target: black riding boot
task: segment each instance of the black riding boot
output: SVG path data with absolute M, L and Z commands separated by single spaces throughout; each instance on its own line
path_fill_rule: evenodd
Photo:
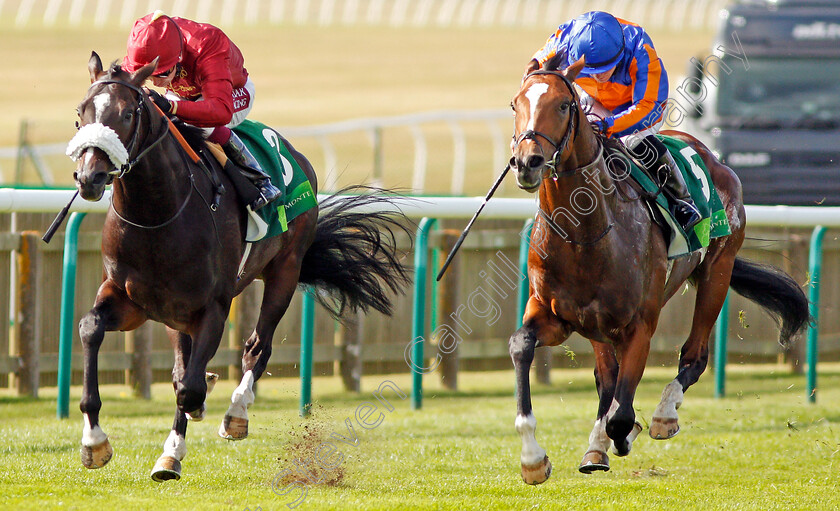
M 664 155 L 655 163 L 653 173 L 655 173 L 664 166 L 667 173 L 667 177 L 663 189 L 669 197 L 670 210 L 675 219 L 681 226 L 686 233 L 690 232 L 702 219 L 701 215 L 690 195 L 686 184 L 684 178 L 671 154 L 666 151 Z
M 238 167 L 242 175 L 248 178 L 260 192 L 260 196 L 250 204 L 251 209 L 255 211 L 263 207 L 277 199 L 282 198 L 283 192 L 272 184 L 270 178 L 262 169 L 259 163 L 237 135 L 231 130 L 231 136 L 228 142 L 222 146 L 226 154 Z

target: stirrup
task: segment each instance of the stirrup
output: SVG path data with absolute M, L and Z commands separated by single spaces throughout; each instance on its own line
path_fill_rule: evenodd
M 269 179 L 267 179 L 257 185 L 260 192 L 260 196 L 252 202 L 250 206 L 253 211 L 256 211 L 264 207 L 278 198 L 282 195 L 281 191 L 271 183 Z
M 675 199 L 672 210 L 673 215 L 682 228 L 684 232 L 689 233 L 698 224 L 702 221 L 702 216 L 696 206 L 691 202 L 681 199 Z

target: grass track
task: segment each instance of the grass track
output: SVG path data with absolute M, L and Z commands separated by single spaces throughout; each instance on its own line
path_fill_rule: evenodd
M 550 481 L 536 488 L 523 484 L 519 476 L 518 458 L 520 443 L 514 427 L 513 372 L 462 373 L 462 392 L 441 391 L 436 375 L 428 376 L 423 412 L 410 411 L 408 399 L 398 402 L 379 427 L 367 431 L 355 425 L 359 446 L 343 448 L 345 476 L 339 485 L 312 487 L 299 509 L 509 509 L 816 510 L 840 508 L 836 465 L 840 443 L 838 401 L 840 397 L 840 367 L 821 368 L 819 404 L 806 404 L 803 376 L 792 376 L 780 365 L 757 369 L 731 368 L 727 385 L 728 399 L 713 400 L 710 373 L 689 391 L 681 411 L 682 432 L 671 441 L 654 441 L 643 433 L 628 458 L 611 457 L 612 471 L 586 476 L 577 471 L 597 405 L 590 369 L 554 371 L 552 387 L 535 386 L 534 399 L 538 438 L 555 466 Z M 80 465 L 78 451 L 82 420 L 76 408 L 80 390 L 74 387 L 71 420 L 54 419 L 54 394 L 35 401 L 0 396 L 0 509 L 85 509 L 117 506 L 121 509 L 283 509 L 290 499 L 272 493 L 271 481 L 290 464 L 277 460 L 285 457 L 289 445 L 304 434 L 304 427 L 327 434 L 347 432 L 343 423 L 384 379 L 392 380 L 407 393 L 411 390 L 409 375 L 365 376 L 362 395 L 345 394 L 336 378 L 316 378 L 313 394 L 318 398 L 313 417 L 304 421 L 296 416 L 297 380 L 262 380 L 256 404 L 251 409 L 251 438 L 237 443 L 222 441 L 215 433 L 234 384 L 222 381 L 210 397 L 206 422 L 189 425 L 183 480 L 157 485 L 148 475 L 170 428 L 174 400 L 169 385 L 155 385 L 151 403 L 127 398 L 125 386 L 104 387 L 102 423 L 117 453 L 106 468 L 90 472 Z M 645 423 L 673 369 L 649 369 L 636 398 L 637 414 Z

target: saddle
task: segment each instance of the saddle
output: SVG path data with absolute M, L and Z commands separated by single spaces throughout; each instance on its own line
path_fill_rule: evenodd
M 628 197 L 620 185 L 615 188 L 629 200 L 634 199 L 642 200 L 654 223 L 660 227 L 668 245 L 668 257 L 672 260 L 708 246 L 711 239 L 731 234 L 727 217 L 721 201 L 712 183 L 709 172 L 699 155 L 687 144 L 676 138 L 662 135 L 657 135 L 674 158 L 685 180 L 692 197 L 703 219 L 691 232 L 684 232 L 670 213 L 668 194 L 661 193 L 665 180 L 657 175 L 656 181 L 644 170 L 642 164 L 631 154 L 620 140 L 612 139 L 603 139 L 609 170 L 614 178 L 628 177 L 628 166 L 630 179 L 623 180 L 636 191 L 637 197 Z

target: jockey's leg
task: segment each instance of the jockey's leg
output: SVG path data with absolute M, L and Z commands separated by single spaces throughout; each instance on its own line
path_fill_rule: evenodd
M 258 161 L 249 150 L 235 132 L 225 127 L 217 127 L 208 139 L 212 141 L 218 141 L 226 154 L 237 166 L 242 175 L 249 179 L 259 191 L 260 195 L 250 206 L 255 211 L 283 196 L 283 192 L 272 184 L 269 175 L 265 173 Z
M 664 190 L 670 197 L 670 210 L 685 232 L 690 232 L 690 230 L 702 220 L 702 216 L 693 201 L 687 187 L 685 180 L 672 155 L 666 150 L 663 157 L 656 161 L 656 168 L 665 168 L 667 171 L 667 177 L 665 183 Z
M 661 180 L 660 175 L 665 175 L 663 189 L 667 196 L 671 213 L 686 233 L 703 219 L 692 199 L 683 176 L 674 159 L 665 146 L 654 134 L 653 131 L 640 138 L 639 134 L 633 135 L 625 139 L 625 143 L 632 154 L 641 162 L 646 173 L 656 184 L 660 184 Z

